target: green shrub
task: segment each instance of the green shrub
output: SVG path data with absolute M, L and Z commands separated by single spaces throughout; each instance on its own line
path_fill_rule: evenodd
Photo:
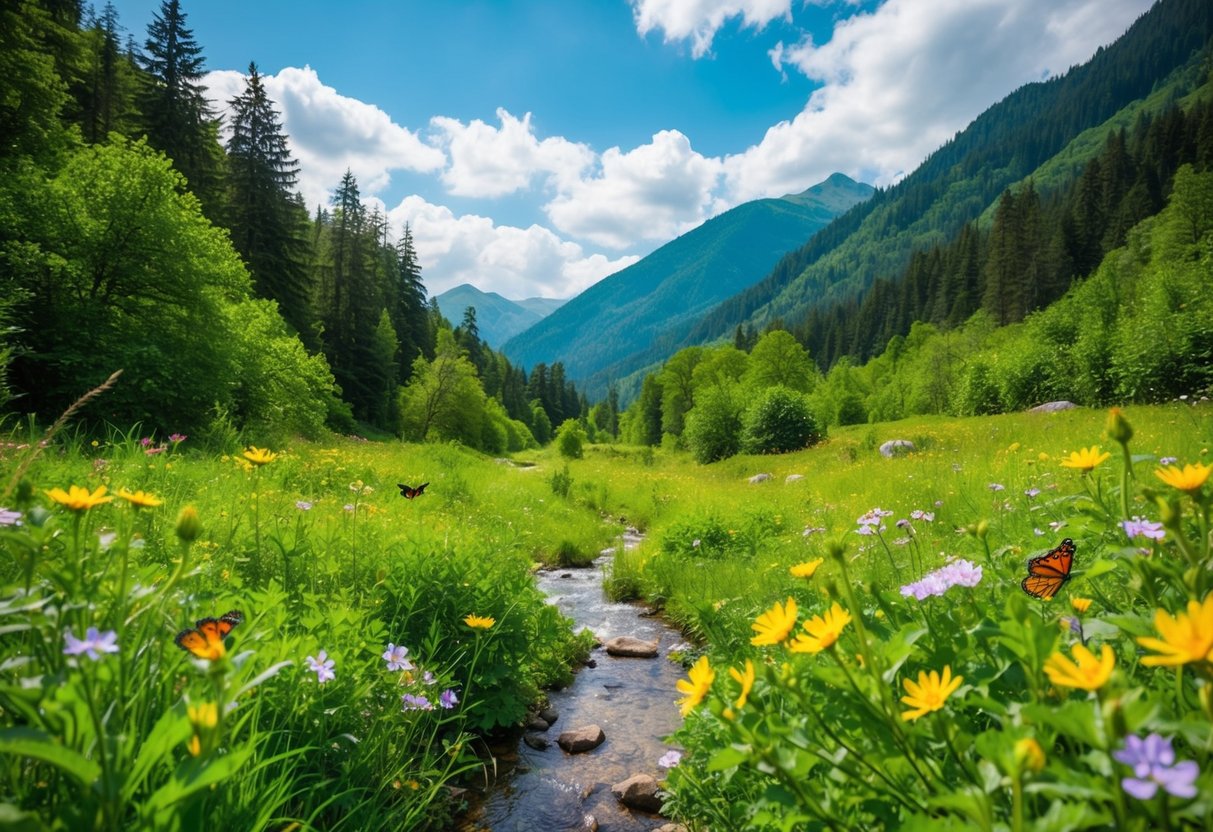
M 731 388 L 716 387 L 703 390 L 698 400 L 687 416 L 684 438 L 696 460 L 704 465 L 735 455 L 741 448 L 741 411 L 740 398 Z
M 588 440 L 585 432 L 577 420 L 571 419 L 563 422 L 557 432 L 556 441 L 558 450 L 562 457 L 569 459 L 580 459 L 583 455 L 583 446 Z
M 742 438 L 742 446 L 746 452 L 755 454 L 782 453 L 801 449 L 818 443 L 823 437 L 823 432 L 817 420 L 811 412 L 804 396 L 786 387 L 776 386 L 763 391 L 745 414 Z

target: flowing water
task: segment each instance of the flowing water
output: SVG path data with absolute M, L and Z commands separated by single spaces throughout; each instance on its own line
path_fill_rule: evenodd
M 659 643 L 659 657 L 652 659 L 610 657 L 601 648 L 590 654 L 597 666 L 580 669 L 570 687 L 549 693 L 549 701 L 560 717 L 543 736 L 552 742 L 547 750 L 533 750 L 519 739 L 516 766 L 497 780 L 468 828 L 498 832 L 583 830 L 584 815 L 592 815 L 606 832 L 656 829 L 668 820 L 623 807 L 611 793 L 611 786 L 635 774 L 648 773 L 660 780 L 665 772 L 657 762 L 671 747 L 661 741 L 681 724 L 674 684 L 685 672 L 666 655 L 681 639 L 680 634 L 655 617 L 643 617 L 641 607 L 607 601 L 602 586 L 604 567 L 609 565 L 614 549 L 608 549 L 588 569 L 561 569 L 538 574 L 538 586 L 579 628 L 588 627 L 603 641 L 626 634 Z M 597 723 L 607 740 L 593 751 L 570 756 L 555 744 L 561 731 Z M 623 536 L 624 547 L 637 545 L 640 536 L 630 531 Z

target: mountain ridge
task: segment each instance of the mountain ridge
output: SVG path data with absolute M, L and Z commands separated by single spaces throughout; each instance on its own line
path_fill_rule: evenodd
M 454 324 L 458 324 L 468 306 L 475 308 L 480 339 L 496 349 L 511 337 L 535 324 L 568 301 L 561 299 L 536 297 L 519 300 L 508 299 L 496 292 L 486 292 L 469 283 L 462 283 L 433 297 L 443 315 Z

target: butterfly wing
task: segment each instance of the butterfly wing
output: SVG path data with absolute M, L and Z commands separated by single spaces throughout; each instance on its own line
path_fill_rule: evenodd
M 220 617 L 217 621 L 220 635 L 225 637 L 234 627 L 243 622 L 244 618 L 243 613 L 238 610 L 231 610 Z
M 414 496 L 420 496 L 428 485 L 430 483 L 426 482 L 418 486 L 415 490 Z
M 407 499 L 411 500 L 422 494 L 424 490 L 429 483 L 425 482 L 415 488 L 398 482 L 398 487 L 401 491 L 401 495 Z
M 224 638 L 236 626 L 244 620 L 243 612 L 232 610 L 218 618 L 205 618 L 197 621 L 195 627 L 182 630 L 174 639 L 177 646 L 198 658 L 214 661 L 224 656 L 226 652 Z
M 1041 556 L 1031 559 L 1028 564 L 1028 576 L 1020 583 L 1023 590 L 1030 595 L 1046 600 L 1052 599 L 1069 578 L 1075 552 L 1075 545 L 1071 538 L 1066 538 L 1056 548 Z

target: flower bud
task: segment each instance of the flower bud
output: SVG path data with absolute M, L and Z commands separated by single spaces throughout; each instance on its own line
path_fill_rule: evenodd
M 1133 429 L 1117 406 L 1110 409 L 1106 424 L 1105 431 L 1110 439 L 1125 446 L 1133 436 Z
M 176 526 L 176 534 L 183 541 L 187 543 L 193 542 L 200 536 L 202 529 L 201 523 L 196 509 L 192 506 L 186 506 L 179 513 Z
M 1046 759 L 1043 749 L 1035 738 L 1029 737 L 1018 740 L 1014 747 L 1014 760 L 1021 770 L 1025 769 L 1034 772 L 1039 772 L 1045 767 Z

